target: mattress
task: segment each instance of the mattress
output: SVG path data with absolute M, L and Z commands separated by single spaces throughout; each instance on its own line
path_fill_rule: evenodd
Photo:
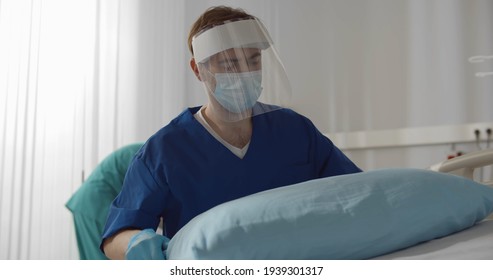
M 493 260 L 493 220 L 485 220 L 472 227 L 454 234 L 442 238 L 436 239 L 405 249 L 378 257 L 373 259 L 380 260 Z

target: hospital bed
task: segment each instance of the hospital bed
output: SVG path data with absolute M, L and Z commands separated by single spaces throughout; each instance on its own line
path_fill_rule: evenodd
M 222 204 L 203 213 L 193 219 L 172 238 L 166 251 L 167 259 L 370 259 L 379 260 L 402 259 L 493 259 L 493 182 L 474 182 L 474 170 L 493 164 L 493 149 L 470 153 L 436 164 L 427 170 L 411 169 L 384 169 L 320 179 L 262 192 Z
M 493 259 L 493 182 L 489 180 L 485 182 L 474 182 L 475 170 L 493 164 L 493 148 L 470 153 L 438 163 L 427 170 L 401 169 L 376 170 L 358 174 L 329 177 L 280 188 L 252 195 L 222 204 L 196 217 L 186 225 L 172 238 L 166 251 L 167 259 L 373 259 L 377 260 L 408 259 Z

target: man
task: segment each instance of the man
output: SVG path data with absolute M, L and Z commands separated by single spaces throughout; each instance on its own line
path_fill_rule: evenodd
M 112 259 L 164 259 L 167 242 L 182 227 L 197 215 L 221 203 L 262 191 L 313 179 L 361 171 L 327 138 L 318 131 L 310 120 L 291 110 L 285 108 L 291 93 L 287 76 L 267 32 L 258 19 L 242 10 L 222 6 L 210 8 L 199 17 L 192 27 L 189 36 L 189 47 L 192 54 L 190 65 L 197 78 L 204 86 L 204 90 L 208 97 L 208 103 L 201 107 L 189 108 L 152 136 L 136 156 L 128 170 L 122 191 L 111 206 L 101 246 L 107 256 Z M 164 236 L 154 233 L 161 217 L 164 221 Z

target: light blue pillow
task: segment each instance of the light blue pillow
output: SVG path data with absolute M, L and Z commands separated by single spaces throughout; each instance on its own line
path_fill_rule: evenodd
M 171 239 L 167 251 L 167 259 L 367 259 L 436 238 L 448 235 L 472 226 L 493 212 L 493 189 L 486 186 L 458 176 L 417 169 L 382 169 L 373 171 L 319 179 L 262 192 L 219 205 L 194 218 Z

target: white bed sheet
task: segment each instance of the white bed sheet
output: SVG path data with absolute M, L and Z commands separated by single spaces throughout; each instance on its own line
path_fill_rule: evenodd
M 493 260 L 493 220 L 485 220 L 468 229 L 442 238 L 429 241 L 409 248 L 375 258 L 377 260 L 434 260 Z

